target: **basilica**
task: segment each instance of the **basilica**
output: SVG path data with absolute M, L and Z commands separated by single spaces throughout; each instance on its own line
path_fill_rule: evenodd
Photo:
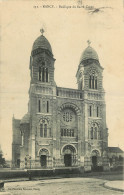
M 36 169 L 66 167 L 83 167 L 87 172 L 97 167 L 101 167 L 105 170 L 107 170 L 108 164 L 107 152 L 108 144 L 108 131 L 106 121 L 106 115 L 105 92 L 103 86 L 103 67 L 101 66 L 97 52 L 90 46 L 90 41 L 88 41 L 88 47 L 82 52 L 79 63 L 77 66 L 76 80 L 77 78 L 77 89 L 58 87 L 54 79 L 55 63 L 55 59 L 53 54 L 51 45 L 44 35 L 44 31 L 42 28 L 41 34 L 34 42 L 31 52 L 29 70 L 30 68 L 30 78 L 31 78 L 29 90 L 29 95 L 28 110 L 22 119 L 15 119 L 13 116 L 12 123 L 13 132 L 12 151 L 12 166 L 24 169 L 26 168 Z

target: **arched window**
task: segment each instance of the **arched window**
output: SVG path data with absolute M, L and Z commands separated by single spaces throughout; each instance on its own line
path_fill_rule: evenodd
M 90 75 L 89 78 L 89 89 L 97 89 L 97 76 L 93 75 Z
M 41 67 L 40 65 L 38 75 L 38 80 L 44 82 L 49 82 L 49 72 L 47 67 Z
M 46 138 L 53 136 L 52 135 L 52 131 L 50 127 L 50 121 L 49 117 L 44 117 L 42 116 L 39 123 L 38 128 L 39 126 L 38 131 L 40 130 L 40 136 Z
M 43 123 L 41 124 L 40 125 L 40 137 L 46 137 L 44 138 L 48 137 L 47 126 L 47 124 Z
M 97 123 L 93 123 L 89 130 L 89 139 L 101 139 L 101 132 Z
M 61 115 L 61 122 L 60 127 L 61 125 L 60 129 L 61 135 L 63 137 L 76 137 L 77 135 L 77 129 L 76 125 L 77 127 L 76 115 L 74 111 L 70 108 L 66 108 L 62 110 Z

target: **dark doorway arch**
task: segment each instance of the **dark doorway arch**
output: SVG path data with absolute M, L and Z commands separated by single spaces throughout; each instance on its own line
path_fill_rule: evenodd
M 76 151 L 75 147 L 74 147 L 71 145 L 68 145 L 64 146 L 62 153 L 63 152 L 64 159 L 64 163 L 65 167 L 69 167 L 73 166 L 76 162 Z
M 64 161 L 65 167 L 71 167 L 72 165 L 72 155 L 70 154 L 65 154 L 64 157 Z
M 97 171 L 98 167 L 98 158 L 100 155 L 99 151 L 97 150 L 93 150 L 91 154 L 92 158 L 91 156 L 92 164 L 92 171 Z
M 41 167 L 46 168 L 47 166 L 47 156 L 45 155 L 41 155 L 40 158 Z
M 49 152 L 46 148 L 42 148 L 39 152 L 40 159 L 40 163 L 42 168 L 46 168 L 47 166 L 49 154 Z

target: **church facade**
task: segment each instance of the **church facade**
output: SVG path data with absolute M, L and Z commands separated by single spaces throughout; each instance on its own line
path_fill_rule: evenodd
M 90 45 L 84 50 L 81 56 L 79 65 L 77 67 L 76 77 L 78 85 L 78 89 L 74 89 L 59 87 L 57 87 L 54 78 L 54 74 L 55 66 L 54 68 L 55 59 L 53 55 L 51 46 L 49 42 L 45 37 L 42 30 L 42 35 L 36 39 L 33 45 L 30 58 L 30 75 L 31 79 L 30 83 L 29 94 L 28 113 L 20 120 L 13 117 L 12 121 L 13 131 L 12 156 L 12 163 L 13 167 L 28 168 L 40 168 L 73 167 L 84 167 L 86 171 L 101 165 L 105 170 L 108 165 L 107 157 L 108 137 L 108 131 L 106 123 L 106 115 L 105 92 L 103 88 L 103 70 L 96 52 Z

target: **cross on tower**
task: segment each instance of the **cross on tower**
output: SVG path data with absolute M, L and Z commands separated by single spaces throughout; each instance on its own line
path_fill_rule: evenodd
M 40 30 L 40 31 L 43 36 L 44 31 L 45 32 L 43 28 L 41 29 Z
M 87 41 L 88 45 L 89 47 L 91 43 L 91 41 L 90 40 Z

